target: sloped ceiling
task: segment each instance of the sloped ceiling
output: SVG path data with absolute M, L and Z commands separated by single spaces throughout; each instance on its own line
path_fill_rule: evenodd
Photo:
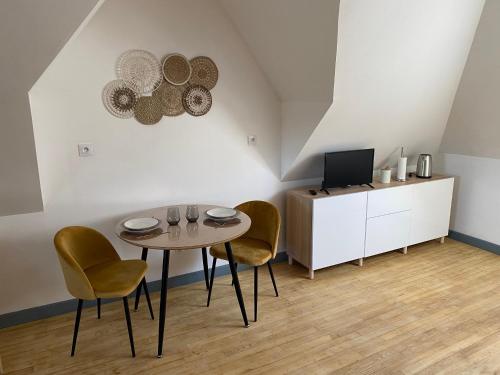
M 441 152 L 499 159 L 500 155 L 499 141 L 500 137 L 500 107 L 499 103 L 500 93 L 500 46 L 498 39 L 500 32 L 500 0 L 487 0 L 480 21 L 459 88 L 457 92 L 440 150 Z
M 0 216 L 38 211 L 43 208 L 31 119 L 28 92 L 35 82 L 96 4 L 98 0 L 80 0 L 76 1 L 60 0 L 1 0 L 0 5 L 0 44 L 2 48 L 2 57 L 0 61 L 0 70 L 2 86 L 0 93 L 1 124 L 2 134 L 0 138 Z
M 282 111 L 281 128 L 281 170 L 283 174 L 296 157 L 332 102 L 334 83 L 339 0 L 219 0 L 222 6 L 247 44 L 281 100 Z
M 332 94 L 335 58 L 336 30 L 338 11 L 338 1 L 326 0 L 313 0 L 309 1 L 299 0 L 219 0 L 234 24 L 247 43 L 280 97 L 283 101 L 298 100 L 323 100 Z
M 421 152 L 437 153 L 453 101 L 481 13 L 484 2 L 472 0 L 422 0 L 418 1 L 384 0 L 344 0 L 340 4 L 339 29 L 335 85 L 333 104 L 311 136 L 285 175 L 286 179 L 322 176 L 322 153 L 329 151 L 372 147 L 376 149 L 375 168 L 387 165 L 394 166 L 401 146 L 405 147 L 406 152 L 413 160 Z

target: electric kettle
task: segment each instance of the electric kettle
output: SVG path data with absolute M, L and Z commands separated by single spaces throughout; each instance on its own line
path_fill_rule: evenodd
M 419 178 L 431 178 L 432 176 L 432 156 L 429 154 L 420 154 L 418 158 L 417 164 L 416 175 Z

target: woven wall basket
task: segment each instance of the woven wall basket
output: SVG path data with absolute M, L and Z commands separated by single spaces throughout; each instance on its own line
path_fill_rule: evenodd
M 119 118 L 131 118 L 134 114 L 134 108 L 140 96 L 138 92 L 139 90 L 136 86 L 129 82 L 126 82 L 122 80 L 115 80 L 107 83 L 102 92 L 102 97 L 103 103 L 108 112 Z
M 159 122 L 163 116 L 161 102 L 159 96 L 144 96 L 139 99 L 134 109 L 135 116 L 136 120 L 142 124 L 147 125 L 151 125 L 155 124 Z
M 203 86 L 199 85 L 192 85 L 187 88 L 183 95 L 183 105 L 185 109 L 190 115 L 195 116 L 201 116 L 206 114 L 210 109 L 212 105 L 212 97 L 209 90 Z
M 130 50 L 123 53 L 118 59 L 116 66 L 116 73 L 118 78 L 128 82 L 131 82 L 137 86 L 142 94 L 150 93 L 157 89 L 162 82 L 162 75 L 160 62 L 152 53 L 142 50 Z
M 190 60 L 192 71 L 191 77 L 189 83 L 193 85 L 201 85 L 210 90 L 215 87 L 218 80 L 218 71 L 217 67 L 213 61 L 209 57 L 203 56 L 199 56 Z
M 166 56 L 163 62 L 163 75 L 166 81 L 174 85 L 183 85 L 187 83 L 191 77 L 192 69 L 190 64 L 186 57 L 181 54 L 175 53 Z
M 180 86 L 173 85 L 165 81 L 164 81 L 158 90 L 154 91 L 152 95 L 160 98 L 161 104 L 162 112 L 164 116 L 177 116 L 185 112 L 182 101 L 183 94 L 187 87 L 186 85 Z

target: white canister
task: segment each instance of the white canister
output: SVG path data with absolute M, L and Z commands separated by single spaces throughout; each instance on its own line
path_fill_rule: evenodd
M 389 184 L 391 181 L 391 169 L 381 169 L 380 172 L 380 182 L 384 184 Z

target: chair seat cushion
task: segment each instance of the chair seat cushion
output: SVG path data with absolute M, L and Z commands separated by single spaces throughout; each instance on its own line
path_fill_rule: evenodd
M 134 291 L 142 280 L 147 270 L 147 263 L 141 260 L 121 260 L 117 261 L 111 261 L 91 267 L 84 271 L 91 284 L 95 292 L 96 297 L 101 298 L 108 298 L 123 297 L 127 296 Z
M 264 264 L 272 258 L 272 247 L 266 242 L 261 240 L 244 237 L 231 241 L 231 245 L 234 259 L 235 262 L 254 266 L 259 266 Z M 224 244 L 220 244 L 211 247 L 210 254 L 214 257 L 227 260 L 227 256 Z

